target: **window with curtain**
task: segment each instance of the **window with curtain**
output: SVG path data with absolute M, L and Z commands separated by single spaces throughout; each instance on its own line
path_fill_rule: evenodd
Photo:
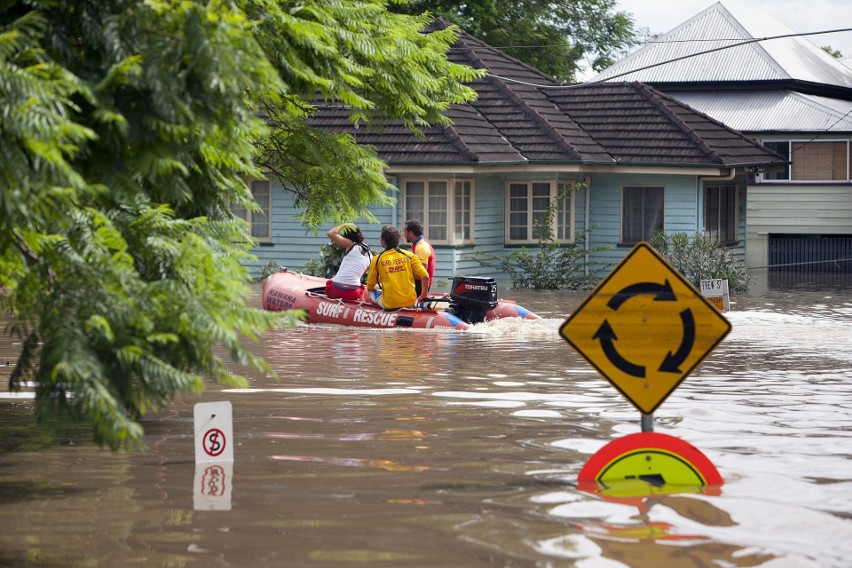
M 706 186 L 704 190 L 704 217 L 705 235 L 721 243 L 731 243 L 737 241 L 738 222 L 737 185 L 720 185 L 718 186 Z
M 664 188 L 657 186 L 626 186 L 622 188 L 621 244 L 634 244 L 641 241 L 649 241 L 652 236 L 664 230 Z
M 765 172 L 762 176 L 763 181 L 846 181 L 850 179 L 849 162 L 850 146 L 847 140 L 826 141 L 804 140 L 771 140 L 763 142 L 763 146 L 773 150 L 790 160 L 792 165 L 779 172 Z
M 474 193 L 473 181 L 469 179 L 438 180 L 434 179 L 411 179 L 404 182 L 402 201 L 404 219 L 419 219 L 423 224 L 425 237 L 432 244 L 465 244 L 473 242 L 473 229 Z
M 540 236 L 539 228 L 546 221 L 548 209 L 553 202 L 558 199 L 549 233 L 559 242 L 570 243 L 574 241 L 573 212 L 573 204 L 572 193 L 569 189 L 571 182 L 559 181 L 512 181 L 508 183 L 506 213 L 506 244 L 537 243 Z

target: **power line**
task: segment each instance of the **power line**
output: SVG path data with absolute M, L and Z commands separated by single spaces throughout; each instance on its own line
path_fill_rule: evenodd
M 659 62 L 607 77 L 606 81 L 641 71 L 680 61 L 745 45 L 766 41 L 789 38 L 852 31 L 852 27 L 840 29 L 812 32 L 785 34 L 760 38 L 754 38 L 738 42 L 728 45 L 718 47 L 674 58 L 663 62 Z M 602 82 L 600 81 L 592 81 L 591 83 Z
M 543 89 L 572 89 L 587 85 L 611 80 L 638 72 L 680 61 L 741 46 L 771 40 L 846 32 L 852 32 L 852 28 L 841 28 L 830 30 L 786 34 L 757 38 L 753 38 L 722 46 L 689 54 L 664 61 L 651 64 L 610 76 L 605 79 L 583 83 L 578 83 L 567 85 L 546 85 L 533 83 L 505 77 L 491 73 L 487 75 L 501 80 L 517 84 Z M 648 42 L 651 43 L 686 43 L 686 40 L 665 42 Z M 463 48 L 452 48 L 455 49 L 476 51 L 472 46 Z M 726 39 L 719 40 L 689 40 L 692 41 L 730 41 Z M 503 46 L 507 47 L 524 47 L 522 46 Z M 490 45 L 491 50 L 497 48 Z
M 840 257 L 835 259 L 820 261 L 798 262 L 790 263 L 776 264 L 761 266 L 749 267 L 745 267 L 746 270 L 761 270 L 786 267 L 791 267 L 806 266 L 822 264 L 834 264 L 839 270 L 840 268 L 839 263 L 852 261 L 852 257 Z

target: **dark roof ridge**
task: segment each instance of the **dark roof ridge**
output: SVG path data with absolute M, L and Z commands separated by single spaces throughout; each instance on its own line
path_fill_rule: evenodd
M 674 100 L 644 83 L 638 82 L 632 82 L 633 87 L 640 93 L 664 116 L 669 120 L 680 130 L 710 158 L 716 163 L 724 163 L 724 160 L 714 151 L 709 146 L 700 136 L 671 110 L 667 105 L 663 104 L 662 99 L 665 98 L 674 102 Z
M 464 157 L 474 162 L 479 162 L 480 160 L 479 156 L 466 144 L 458 133 L 454 125 L 448 125 L 443 128 L 445 134 L 448 138 L 454 147 L 460 151 Z
M 471 61 L 478 67 L 488 69 L 487 79 L 496 86 L 499 91 L 520 108 L 541 128 L 545 131 L 549 138 L 553 141 L 570 157 L 574 159 L 581 159 L 580 155 L 576 150 L 546 118 L 542 116 L 513 90 L 506 81 L 492 74 L 488 67 L 460 35 L 457 41 L 458 45 L 468 50 Z
M 458 28 L 459 32 L 456 43 L 464 43 L 464 48 L 474 56 L 476 49 L 486 50 L 498 54 L 505 59 L 510 60 L 515 64 L 523 67 L 528 71 L 540 77 L 543 81 L 547 81 L 556 86 L 564 83 L 558 82 L 537 68 L 521 60 L 516 58 L 472 35 L 459 25 L 449 22 L 441 17 L 436 17 L 432 23 L 425 29 L 430 30 L 443 30 L 450 26 L 454 26 Z M 469 44 L 470 40 L 478 44 L 478 47 L 471 47 Z M 481 63 L 478 57 L 476 58 Z

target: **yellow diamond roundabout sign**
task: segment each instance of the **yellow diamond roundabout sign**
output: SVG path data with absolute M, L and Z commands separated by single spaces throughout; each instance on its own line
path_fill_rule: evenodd
M 715 308 L 658 253 L 646 243 L 638 243 L 561 326 L 560 335 L 643 414 L 650 415 L 712 351 L 731 330 L 731 325 Z

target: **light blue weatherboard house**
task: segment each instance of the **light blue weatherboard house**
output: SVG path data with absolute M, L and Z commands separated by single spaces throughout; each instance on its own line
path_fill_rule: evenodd
M 744 178 L 756 168 L 786 165 L 785 159 L 735 131 L 648 86 L 639 82 L 565 86 L 463 32 L 450 55 L 455 61 L 490 71 L 488 76 L 473 83 L 479 100 L 447 110 L 453 126 L 429 128 L 420 139 L 398 124 L 379 131 L 357 130 L 347 120 L 347 108 L 341 104 L 323 104 L 311 123 L 318 128 L 352 134 L 361 143 L 373 146 L 388 165 L 385 175 L 398 190 L 396 206 L 373 211 L 383 224 L 401 225 L 407 218 L 420 218 L 437 257 L 436 284 L 454 275 L 493 276 L 502 287 L 508 284 L 508 276 L 478 265 L 474 253 L 504 254 L 522 246 L 535 247 L 534 221 L 540 218 L 563 185 L 584 184 L 559 204 L 553 232 L 565 246 L 574 246 L 574 233 L 594 226 L 588 247 L 611 247 L 594 260 L 612 262 L 621 259 L 637 241 L 646 240 L 658 231 L 744 235 L 747 214 Z M 322 231 L 319 236 L 308 235 L 295 220 L 292 194 L 271 180 L 253 180 L 250 186 L 264 214 L 251 216 L 252 231 L 261 244 L 254 251 L 259 259 L 255 272 L 268 261 L 297 270 L 319 254 L 320 247 L 328 242 Z M 380 225 L 361 225 L 368 243 L 378 250 Z M 738 241 L 729 241 L 729 248 L 738 251 Z M 442 28 L 448 24 L 439 20 L 434 25 Z

